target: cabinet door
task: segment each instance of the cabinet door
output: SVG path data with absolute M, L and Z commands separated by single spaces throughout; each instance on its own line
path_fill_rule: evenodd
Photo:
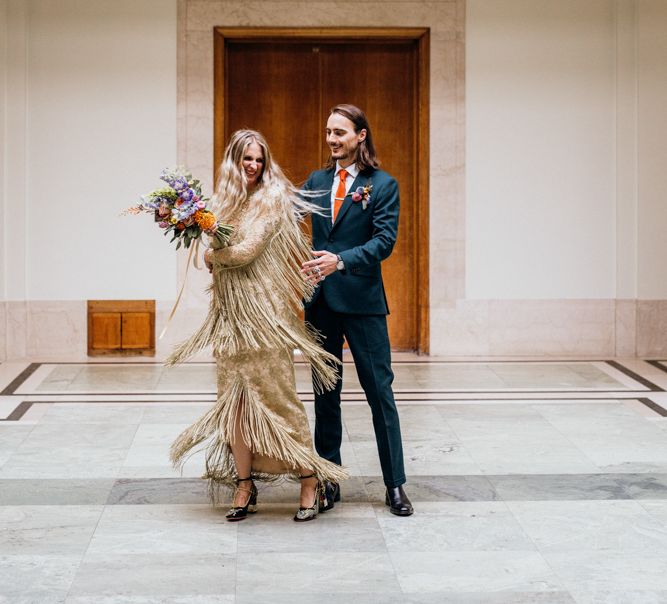
M 155 352 L 155 300 L 88 300 L 88 355 L 93 356 L 103 356 L 107 355 L 118 356 L 124 355 L 133 356 L 153 356 Z
M 117 350 L 121 348 L 121 313 L 117 312 L 96 312 L 91 315 L 92 323 L 92 349 L 97 350 Z
M 151 320 L 151 315 L 147 312 L 122 312 L 122 349 L 148 349 L 152 347 Z

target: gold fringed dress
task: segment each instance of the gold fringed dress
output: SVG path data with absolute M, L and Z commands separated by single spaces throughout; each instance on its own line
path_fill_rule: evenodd
M 171 459 L 176 467 L 181 466 L 188 452 L 202 442 L 207 441 L 205 478 L 209 479 L 211 497 L 215 500 L 218 486 L 234 484 L 237 477 L 230 446 L 233 442 L 235 416 L 240 412 L 240 428 L 244 440 L 252 450 L 252 477 L 262 480 L 299 476 L 299 468 L 312 469 L 319 479 L 338 482 L 348 477 L 344 469 L 318 456 L 314 449 L 304 406 L 297 396 L 292 353 L 296 348 L 310 365 L 316 389 L 330 389 L 335 385 L 337 360 L 319 346 L 316 333 L 307 327 L 297 314 L 303 300 L 312 296 L 313 287 L 304 281 L 299 271 L 301 263 L 312 258 L 309 245 L 289 204 L 282 201 L 280 190 L 262 188 L 251 195 L 237 217 L 226 217 L 235 228 L 229 245 L 213 253 L 213 279 L 210 289 L 210 308 L 203 325 L 192 337 L 177 347 L 166 363 L 170 365 L 183 361 L 210 344 L 216 357 L 218 398 L 214 407 L 178 437 L 171 446 Z

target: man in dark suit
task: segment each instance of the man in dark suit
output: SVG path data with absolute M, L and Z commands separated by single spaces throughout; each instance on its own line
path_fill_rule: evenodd
M 393 376 L 386 317 L 389 313 L 379 264 L 391 254 L 397 237 L 399 210 L 398 182 L 387 173 L 379 169 L 369 125 L 364 112 L 352 105 L 338 105 L 332 109 L 326 125 L 326 140 L 332 154 L 325 169 L 312 172 L 303 189 L 323 192 L 313 200 L 325 210 L 325 215 L 312 215 L 314 258 L 302 266 L 303 275 L 318 286 L 312 299 L 306 306 L 305 319 L 324 335 L 323 347 L 342 360 L 343 338 L 347 340 L 361 384 L 370 406 L 386 492 L 385 501 L 395 515 L 406 516 L 413 514 L 413 508 L 402 486 L 406 482 L 399 419 L 392 389 Z M 318 454 L 334 463 L 341 464 L 340 450 L 342 434 L 341 411 L 341 378 L 335 389 L 315 396 L 316 423 L 314 440 Z M 325 509 L 330 509 L 340 498 L 339 486 L 328 482 Z

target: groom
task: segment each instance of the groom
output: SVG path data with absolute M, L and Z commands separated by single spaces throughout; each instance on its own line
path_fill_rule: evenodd
M 313 200 L 325 210 L 325 215 L 312 215 L 313 260 L 303 263 L 302 272 L 311 283 L 319 285 L 311 301 L 306 304 L 305 319 L 324 336 L 323 348 L 342 360 L 343 338 L 347 340 L 361 384 L 370 406 L 386 492 L 386 503 L 394 515 L 407 516 L 413 514 L 413 508 L 402 486 L 406 482 L 399 419 L 391 386 L 393 379 L 386 316 L 389 312 L 383 285 L 380 265 L 392 252 L 397 235 L 399 212 L 399 195 L 397 181 L 379 168 L 368 121 L 362 110 L 352 105 L 342 104 L 332 109 L 326 125 L 326 140 L 331 152 L 326 168 L 312 173 L 304 186 L 306 190 L 324 192 Z M 341 405 L 342 370 L 335 390 L 315 395 L 315 446 L 319 456 L 341 465 L 340 447 L 342 438 Z M 338 484 L 326 483 L 328 510 L 341 498 Z

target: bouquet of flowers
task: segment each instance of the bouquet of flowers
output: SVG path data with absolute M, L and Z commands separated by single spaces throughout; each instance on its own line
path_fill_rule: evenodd
M 193 179 L 191 174 L 181 169 L 164 169 L 159 177 L 167 186 L 156 189 L 143 196 L 141 203 L 128 209 L 129 214 L 149 213 L 154 214 L 158 226 L 163 229 L 165 235 L 172 233 L 171 243 L 177 239 L 176 250 L 182 246 L 189 248 L 192 241 L 200 238 L 204 232 L 212 237 L 212 247 L 223 247 L 228 243 L 232 230 L 232 226 L 222 223 L 206 206 L 210 200 L 202 195 L 200 180 Z

